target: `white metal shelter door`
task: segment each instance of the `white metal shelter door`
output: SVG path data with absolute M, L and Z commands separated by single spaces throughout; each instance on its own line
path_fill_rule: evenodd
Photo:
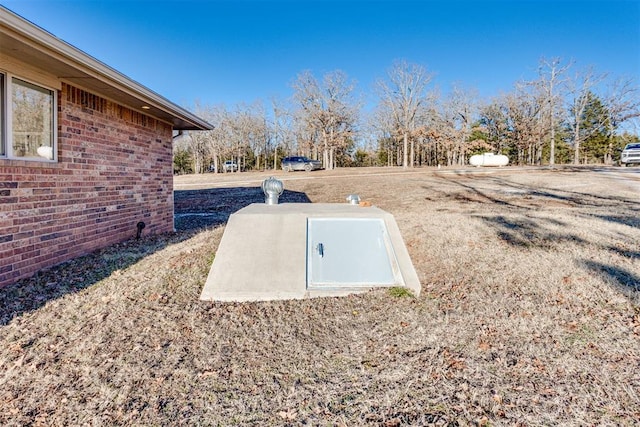
M 401 276 L 384 220 L 380 218 L 307 218 L 307 288 L 393 286 L 401 284 Z

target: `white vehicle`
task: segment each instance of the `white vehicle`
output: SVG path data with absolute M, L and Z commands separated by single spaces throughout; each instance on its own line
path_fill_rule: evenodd
M 632 144 L 627 144 L 621 154 L 620 162 L 621 166 L 627 166 L 633 163 L 640 163 L 640 143 L 630 143 Z
M 238 171 L 238 167 L 237 163 L 231 160 L 229 160 L 224 162 L 223 167 L 224 172 L 234 172 Z

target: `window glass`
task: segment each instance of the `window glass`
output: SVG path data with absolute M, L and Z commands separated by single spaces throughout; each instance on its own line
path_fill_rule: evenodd
M 24 157 L 53 159 L 54 117 L 54 95 L 52 91 L 13 77 L 11 88 L 11 97 L 12 109 L 11 113 L 12 137 L 12 151 L 13 157 Z

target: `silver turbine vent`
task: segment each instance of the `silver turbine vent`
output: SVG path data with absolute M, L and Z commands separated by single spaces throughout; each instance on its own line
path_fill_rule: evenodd
M 274 205 L 278 203 L 279 196 L 283 193 L 284 189 L 283 182 L 273 177 L 271 177 L 263 181 L 262 185 L 262 189 L 265 195 L 265 203 L 269 205 Z

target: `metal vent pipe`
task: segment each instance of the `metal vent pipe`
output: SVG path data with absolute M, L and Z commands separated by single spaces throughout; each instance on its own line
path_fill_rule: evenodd
M 284 189 L 283 182 L 273 177 L 271 177 L 263 181 L 262 185 L 262 189 L 265 195 L 265 203 L 268 205 L 273 205 L 278 204 L 279 196 L 283 193 Z
M 350 194 L 346 199 L 348 203 L 354 205 L 358 205 L 360 202 L 360 198 L 358 194 Z

